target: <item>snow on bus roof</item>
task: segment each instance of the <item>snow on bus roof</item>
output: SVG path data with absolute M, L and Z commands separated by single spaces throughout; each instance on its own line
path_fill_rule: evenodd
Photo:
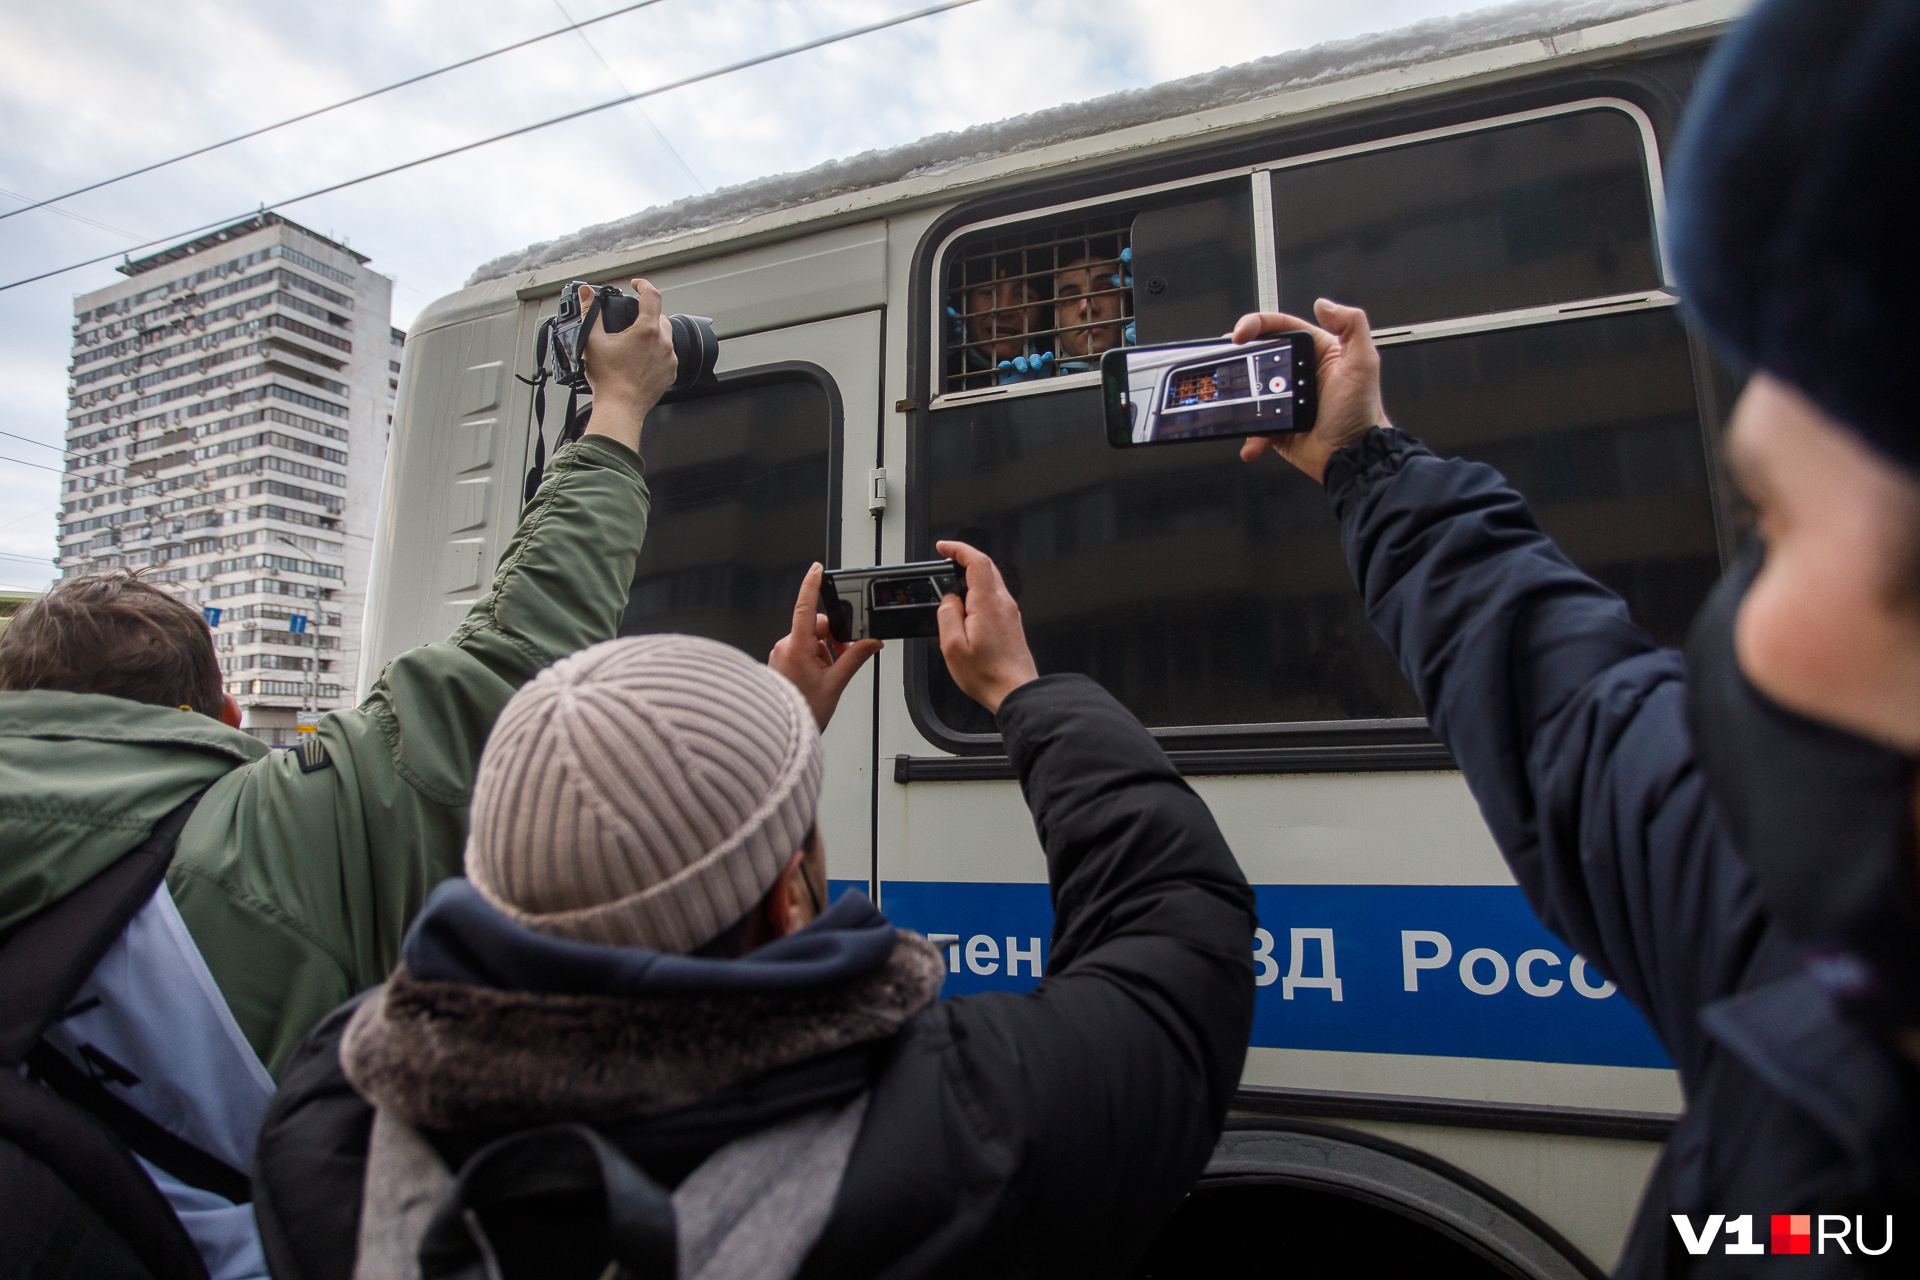
M 1330 42 L 1139 89 L 1133 89 L 947 133 L 689 197 L 506 254 L 479 267 L 467 281 L 468 286 L 596 254 L 625 249 L 689 232 L 1005 155 L 1268 96 L 1279 92 L 1558 34 L 1667 7 L 1682 0 L 1521 0 L 1389 31 Z

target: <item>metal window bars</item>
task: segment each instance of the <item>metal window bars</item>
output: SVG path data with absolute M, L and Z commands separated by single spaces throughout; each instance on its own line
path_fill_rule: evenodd
M 956 392 L 1098 369 L 1101 352 L 1133 342 L 1131 211 L 1007 229 L 965 243 L 947 261 L 943 359 L 945 392 Z

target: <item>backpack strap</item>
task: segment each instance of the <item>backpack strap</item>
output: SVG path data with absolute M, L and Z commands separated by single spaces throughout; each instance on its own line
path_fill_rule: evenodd
M 0 1070 L 26 1065 L 29 1075 L 96 1119 L 135 1153 L 183 1183 L 243 1205 L 251 1200 L 251 1178 L 164 1128 L 106 1088 L 41 1039 L 49 1026 L 67 1013 L 73 998 L 135 916 L 153 899 L 173 858 L 180 834 L 205 791 L 201 791 L 162 818 L 140 845 L 52 906 L 31 917 L 0 942 Z
M 0 1147 L 10 1144 L 22 1149 L 93 1210 L 160 1280 L 207 1280 L 206 1264 L 175 1213 L 147 1173 L 100 1123 L 10 1071 L 0 1071 Z M 8 1229 L 26 1231 L 38 1224 L 13 1222 Z
M 29 1075 L 98 1120 L 135 1153 L 184 1184 L 216 1194 L 236 1205 L 251 1203 L 251 1177 L 164 1128 L 78 1068 L 56 1049 L 42 1041 L 26 1057 Z
M 502 1268 L 497 1241 L 489 1237 L 487 1219 L 497 1212 L 514 1217 L 514 1209 L 530 1207 L 550 1218 L 556 1196 L 577 1195 L 595 1206 L 607 1253 L 632 1280 L 673 1280 L 676 1274 L 678 1232 L 670 1195 L 598 1133 L 581 1124 L 556 1124 L 519 1132 L 494 1141 L 469 1159 L 427 1227 L 416 1255 L 423 1280 L 513 1280 L 508 1268 Z
M 49 1027 L 65 1011 L 74 996 L 130 922 L 151 899 L 173 857 L 178 838 L 204 790 L 163 817 L 140 845 L 60 900 L 16 927 L 0 944 L 0 1068 L 18 1067 Z

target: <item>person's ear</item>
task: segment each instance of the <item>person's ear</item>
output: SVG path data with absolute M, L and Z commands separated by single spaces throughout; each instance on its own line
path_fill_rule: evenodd
M 241 709 L 233 695 L 223 692 L 220 716 L 221 723 L 238 730 L 241 726 Z
M 784 937 L 794 932 L 808 922 L 804 904 L 810 900 L 803 878 L 802 862 L 807 851 L 804 846 L 792 855 L 776 882 L 775 889 L 766 899 L 767 922 L 775 938 Z

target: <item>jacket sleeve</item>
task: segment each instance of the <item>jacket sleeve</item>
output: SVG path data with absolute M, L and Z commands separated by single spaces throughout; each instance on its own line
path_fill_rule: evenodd
M 1017 1217 L 1008 1234 L 1075 1274 L 1101 1270 L 1089 1260 L 1106 1259 L 1124 1272 L 1207 1163 L 1242 1071 L 1253 1011 L 1254 896 L 1211 815 L 1141 724 L 1100 686 L 1082 675 L 1055 675 L 1028 684 L 1004 700 L 998 719 L 1045 851 L 1056 919 L 1046 975 L 1031 995 L 978 995 L 950 1002 L 957 1046 L 980 1085 L 1025 1138 L 1008 1203 Z
M 522 683 L 560 657 L 615 635 L 646 527 L 649 502 L 638 455 L 605 437 L 589 436 L 559 452 L 500 560 L 492 585 L 446 642 L 423 645 L 392 660 L 360 706 L 324 716 L 317 735 L 329 758 L 320 768 L 303 769 L 300 752 L 278 751 L 227 776 L 210 792 L 183 838 L 168 879 L 183 917 L 246 1037 L 275 1076 L 305 1032 L 333 1007 L 388 975 L 407 926 L 435 883 L 461 873 L 469 793 L 486 736 L 505 703 Z
M 1730 845 L 1695 759 L 1686 718 L 1685 666 L 1678 652 L 1658 648 L 1631 620 L 1623 600 L 1576 568 L 1541 531 L 1524 499 L 1486 465 L 1441 459 L 1398 431 L 1377 429 L 1332 459 L 1326 477 L 1349 561 L 1372 621 L 1417 693 L 1434 731 L 1453 753 L 1502 854 L 1541 920 L 1611 979 L 1641 1009 L 1684 1074 L 1702 1053 L 1697 1007 L 1737 988 L 1764 924 L 1749 880 Z

